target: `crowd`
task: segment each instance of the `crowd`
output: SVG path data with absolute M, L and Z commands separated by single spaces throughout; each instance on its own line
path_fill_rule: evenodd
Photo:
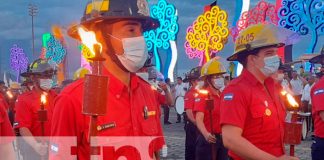
M 189 71 L 184 79 L 177 77 L 175 84 L 171 84 L 170 79 L 163 80 L 149 63 L 146 44 L 143 35 L 144 31 L 155 29 L 159 26 L 159 22 L 149 16 L 147 5 L 143 1 L 125 0 L 123 4 L 118 1 L 109 1 L 108 6 L 99 8 L 101 16 L 92 2 L 88 4 L 80 25 L 72 26 L 68 32 L 70 36 L 78 40 L 80 36 L 76 30 L 81 26 L 94 32 L 102 45 L 102 54 L 95 57 L 92 66 L 95 71 L 91 74 L 79 74 L 74 81 L 66 81 L 60 86 L 54 86 L 53 78 L 57 71 L 47 60 L 37 59 L 29 67 L 28 71 L 20 75 L 26 79 L 21 85 L 17 83 L 11 83 L 8 89 L 1 81 L 0 108 L 0 159 L 15 159 L 14 148 L 12 144 L 15 135 L 21 139 L 15 143 L 24 160 L 51 159 L 73 159 L 72 154 L 80 160 L 88 160 L 93 155 L 101 155 L 105 159 L 116 159 L 120 158 L 137 160 L 142 159 L 142 152 L 149 153 L 149 159 L 160 159 L 160 150 L 166 147 L 160 120 L 163 109 L 164 113 L 164 124 L 169 126 L 169 109 L 178 108 L 175 104 L 181 96 L 184 100 L 184 113 L 177 111 L 177 123 L 184 121 L 186 134 L 185 159 L 192 160 L 229 160 L 253 159 L 260 160 L 297 160 L 298 158 L 285 153 L 284 140 L 288 106 L 283 102 L 287 101 L 280 95 L 283 90 L 293 95 L 300 106 L 300 113 L 311 112 L 314 122 L 314 142 L 312 146 L 312 160 L 318 160 L 323 159 L 324 139 L 324 108 L 321 100 L 324 94 L 323 77 L 309 73 L 304 73 L 303 69 L 298 73 L 282 64 L 278 54 L 278 47 L 284 46 L 284 42 L 277 38 L 281 33 L 276 26 L 269 24 L 261 24 L 253 25 L 240 32 L 234 47 L 234 53 L 226 60 L 239 62 L 244 66 L 241 75 L 235 78 L 230 76 L 218 57 L 214 57 L 200 67 L 195 67 Z M 156 137 L 149 144 L 145 145 L 146 141 L 139 141 L 146 148 L 138 150 L 129 144 L 118 148 L 105 147 L 101 149 L 92 145 L 94 140 L 90 137 L 102 137 L 97 142 L 108 140 L 119 142 L 131 137 L 128 142 L 137 137 L 146 138 Z M 324 53 L 310 60 L 311 63 L 324 65 Z M 69 137 L 75 140 L 75 144 L 69 144 L 61 137 Z M 45 142 L 41 137 L 50 137 Z M 105 60 L 97 63 L 96 59 Z M 28 146 L 19 146 L 23 144 Z

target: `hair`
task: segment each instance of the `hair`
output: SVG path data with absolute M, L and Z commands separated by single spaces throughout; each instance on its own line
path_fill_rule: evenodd
M 256 49 L 250 51 L 246 50 L 238 54 L 238 58 L 237 58 L 239 62 L 244 66 L 242 67 L 246 67 L 247 65 L 247 60 L 249 55 L 257 55 L 259 53 L 260 49 L 260 48 Z
M 181 80 L 182 82 L 182 77 L 177 77 L 177 80 Z
M 0 85 L 4 85 L 6 83 L 4 81 L 0 80 Z

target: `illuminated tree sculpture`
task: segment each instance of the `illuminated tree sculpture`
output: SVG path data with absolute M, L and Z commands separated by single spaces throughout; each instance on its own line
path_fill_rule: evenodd
M 309 53 L 313 53 L 317 43 L 319 36 L 324 34 L 324 4 L 323 0 L 282 0 L 282 6 L 279 11 L 278 15 L 280 19 L 278 24 L 283 27 L 287 28 L 296 32 L 302 35 L 306 35 L 311 33 L 312 37 L 311 43 L 306 51 Z
M 160 24 L 160 26 L 155 30 L 151 30 L 147 32 L 144 33 L 144 37 L 145 37 L 148 48 L 148 50 L 153 52 L 154 53 L 156 69 L 161 72 L 161 64 L 160 57 L 158 51 L 159 48 L 164 49 L 169 49 L 170 47 L 170 42 L 168 41 L 175 41 L 176 39 L 176 34 L 178 33 L 178 29 L 179 27 L 177 21 L 178 19 L 175 7 L 171 4 L 169 4 L 164 0 L 159 0 L 157 4 L 153 5 L 150 7 L 150 11 L 151 17 L 159 20 Z
M 268 3 L 263 0 L 261 0 L 255 7 L 249 10 L 244 12 L 241 14 L 241 18 L 237 21 L 236 27 L 236 31 L 232 29 L 231 35 L 232 33 L 233 40 L 235 43 L 236 37 L 237 37 L 239 32 L 240 32 L 249 26 L 252 25 L 260 23 L 265 23 L 263 24 L 270 23 L 277 25 L 278 21 L 278 18 L 276 8 L 274 4 Z
M 227 18 L 227 13 L 223 10 L 222 10 L 217 6 L 213 6 L 211 10 L 206 12 L 198 17 L 195 22 L 193 26 L 193 32 L 188 32 L 186 38 L 186 39 L 191 47 L 200 51 L 204 51 L 205 56 L 205 60 L 206 62 L 210 60 L 210 55 L 211 51 L 219 51 L 223 49 L 224 45 L 227 41 L 227 39 L 229 32 Z
M 27 70 L 28 66 L 28 59 L 25 54 L 22 48 L 18 47 L 15 43 L 12 48 L 10 50 L 10 63 L 11 69 L 12 69 L 17 72 L 17 83 L 19 80 L 19 76 L 21 72 L 25 72 Z
M 60 64 L 63 61 L 66 54 L 66 50 L 63 46 L 60 41 L 55 38 L 55 37 L 51 35 L 46 43 L 47 45 L 45 47 L 46 51 L 45 58 L 49 59 L 49 62 L 56 64 Z

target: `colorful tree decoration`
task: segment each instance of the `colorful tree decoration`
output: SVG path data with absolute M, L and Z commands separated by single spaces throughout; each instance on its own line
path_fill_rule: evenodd
M 311 33 L 312 37 L 311 42 L 307 50 L 308 53 L 313 53 L 317 43 L 319 36 L 324 34 L 324 0 L 283 0 L 282 5 L 280 9 L 278 15 L 280 19 L 278 24 L 283 27 L 287 28 L 296 32 L 302 35 L 306 35 Z
M 160 26 L 155 30 L 151 30 L 144 33 L 144 37 L 145 37 L 148 48 L 148 50 L 153 52 L 154 53 L 156 69 L 161 72 L 161 62 L 160 57 L 158 51 L 159 48 L 164 49 L 169 49 L 170 47 L 170 42 L 168 41 L 175 41 L 176 39 L 176 35 L 178 32 L 179 27 L 177 21 L 178 19 L 175 7 L 171 4 L 167 3 L 166 0 L 159 0 L 157 4 L 153 5 L 150 7 L 150 11 L 151 17 L 159 20 L 160 24 Z
M 237 21 L 236 28 L 237 29 L 232 29 L 231 32 L 233 39 L 234 43 L 235 42 L 237 35 L 238 37 L 239 32 L 243 30 L 249 26 L 252 25 L 260 23 L 264 23 L 264 24 L 268 23 L 272 23 L 276 25 L 277 25 L 278 21 L 277 11 L 276 10 L 276 6 L 270 3 L 268 3 L 263 0 L 261 0 L 261 1 L 257 3 L 257 5 L 253 8 L 249 10 L 244 12 L 241 14 L 241 18 Z
M 12 48 L 10 50 L 10 65 L 13 70 L 17 72 L 17 83 L 19 80 L 19 76 L 21 72 L 25 72 L 27 70 L 28 66 L 28 59 L 24 52 L 22 48 L 18 47 L 17 43 L 16 45 L 15 43 Z
M 229 33 L 227 18 L 227 13 L 223 10 L 222 10 L 217 6 L 213 6 L 211 10 L 206 12 L 198 17 L 193 25 L 193 32 L 188 32 L 186 36 L 186 40 L 188 41 L 191 48 L 201 51 L 203 51 L 205 55 L 204 57 L 206 62 L 210 60 L 210 55 L 212 51 L 219 51 L 223 49 L 228 37 Z
M 59 40 L 57 40 L 52 34 L 46 42 L 46 46 L 45 47 L 46 51 L 45 58 L 49 59 L 49 62 L 56 64 L 60 64 L 63 61 L 66 54 L 66 50 Z

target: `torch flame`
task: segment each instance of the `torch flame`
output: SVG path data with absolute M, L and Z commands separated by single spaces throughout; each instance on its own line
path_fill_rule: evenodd
M 100 53 L 102 50 L 102 45 L 96 40 L 96 36 L 94 32 L 92 31 L 87 31 L 81 27 L 79 27 L 78 30 L 79 35 L 83 44 L 88 47 L 92 55 L 95 56 L 96 52 L 94 50 L 94 45 L 96 44 L 100 46 Z
M 283 96 L 287 96 L 286 97 L 288 101 L 288 102 L 291 106 L 292 107 L 298 108 L 299 106 L 299 105 L 293 96 L 285 90 L 282 90 L 281 93 Z
M 13 98 L 13 93 L 12 95 L 11 91 L 7 91 L 6 93 L 7 95 L 10 99 Z
M 47 100 L 46 98 L 47 94 L 45 93 L 44 92 L 41 96 L 41 102 L 42 104 L 46 104 Z

